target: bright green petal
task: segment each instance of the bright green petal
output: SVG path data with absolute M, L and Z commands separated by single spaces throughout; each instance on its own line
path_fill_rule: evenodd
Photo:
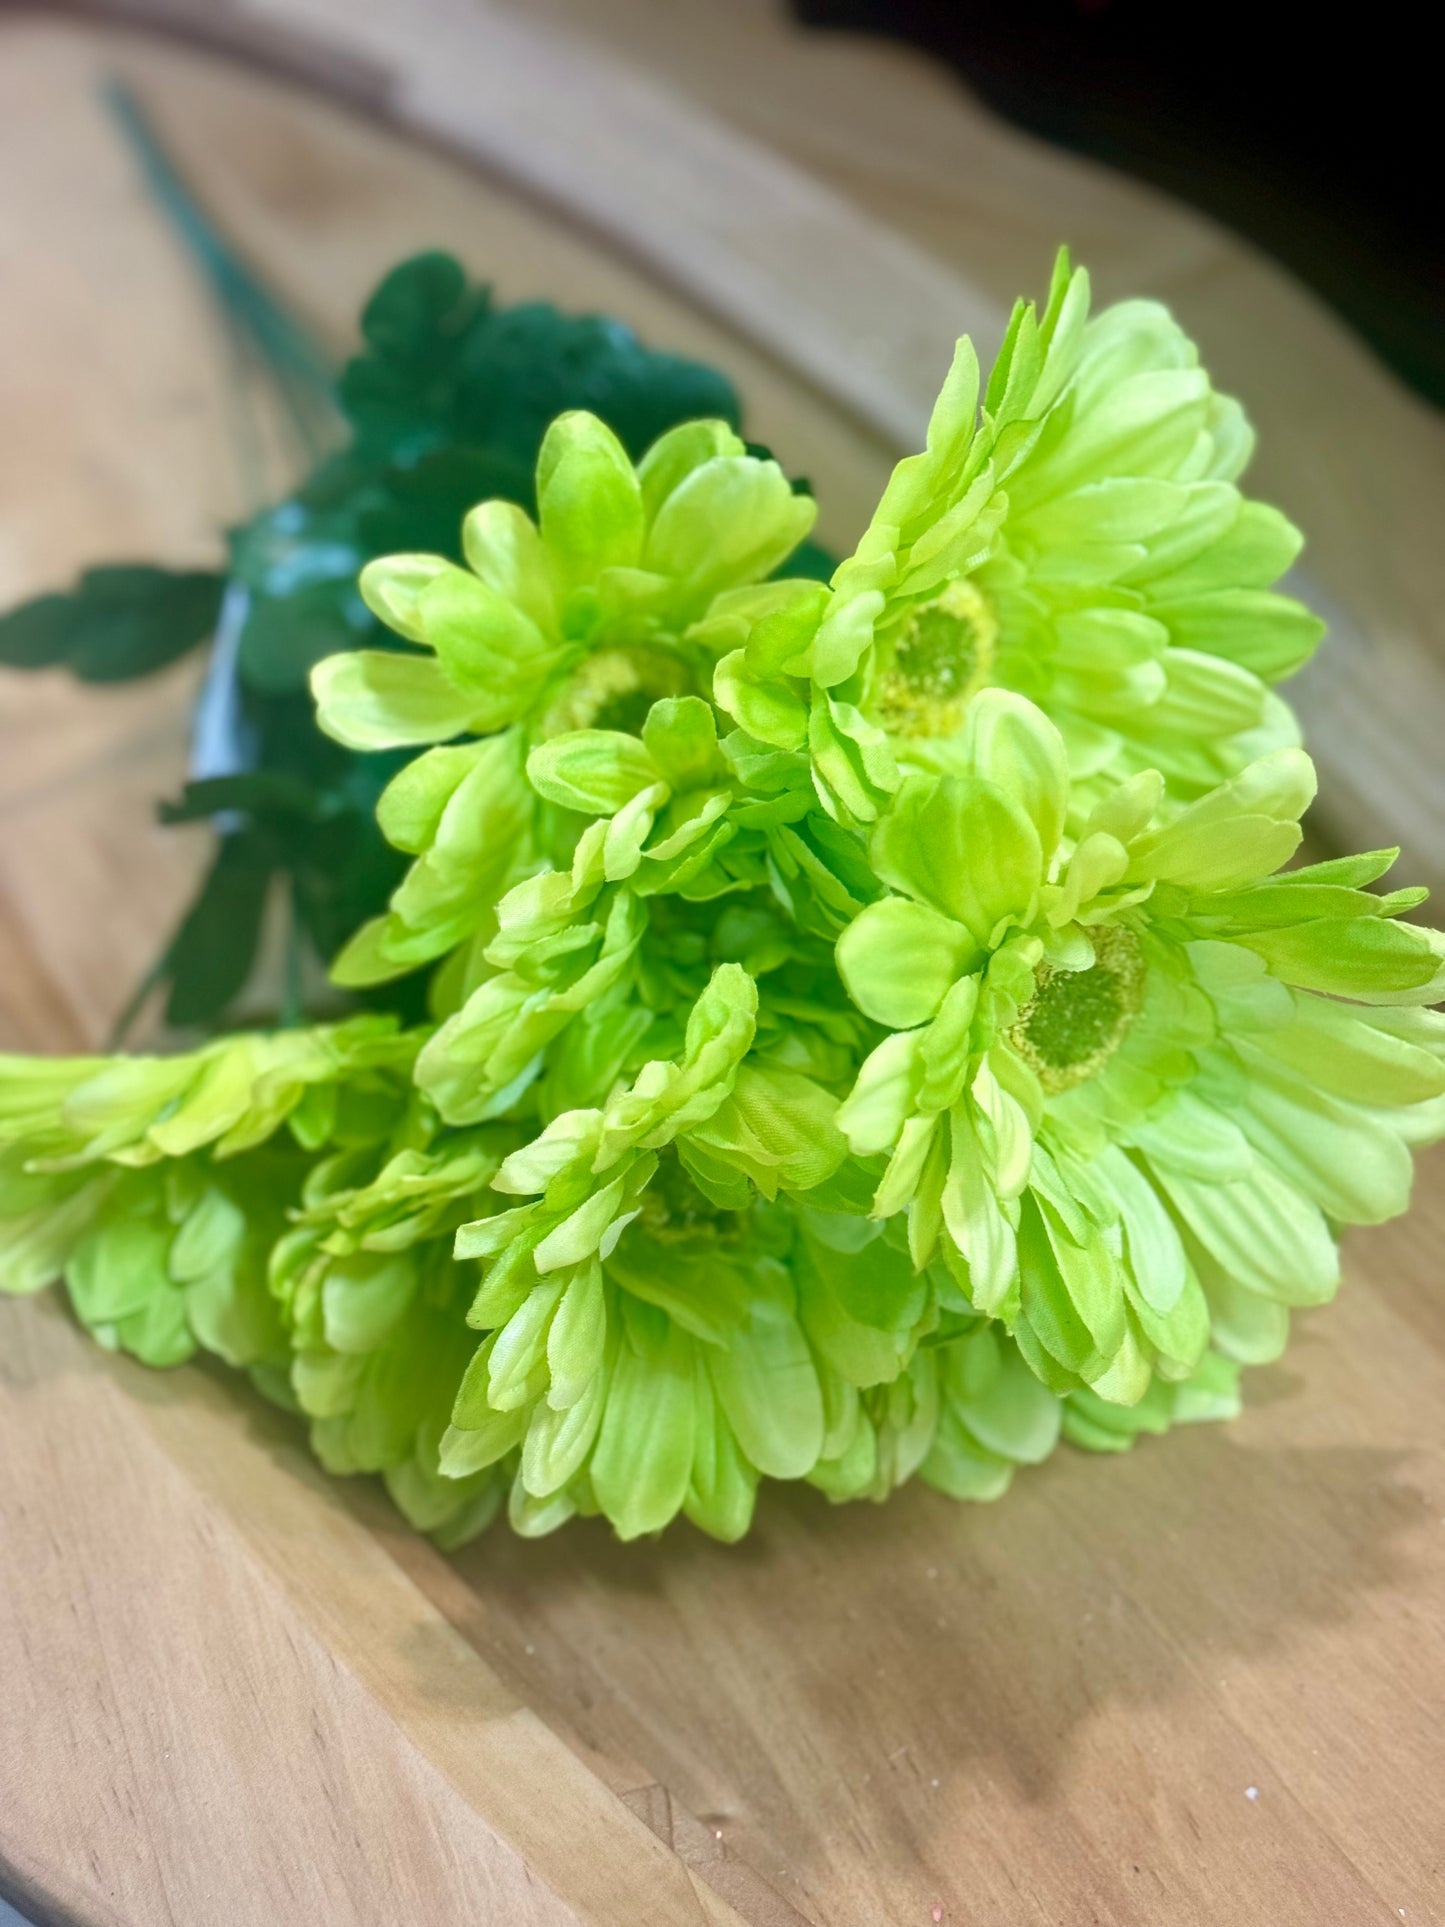
M 623 1540 L 663 1528 L 682 1507 L 690 1481 L 697 1427 L 696 1342 L 663 1319 L 663 1331 L 644 1340 L 624 1340 L 619 1348 L 600 1429 L 590 1465 L 591 1483 L 599 1504 Z
M 867 1015 L 895 1030 L 910 1029 L 935 1017 L 947 991 L 979 958 L 979 949 L 968 929 L 924 904 L 901 898 L 888 898 L 867 907 L 842 934 L 837 945 L 837 966 L 851 997 Z
M 452 684 L 435 657 L 363 649 L 323 658 L 310 672 L 320 728 L 351 749 L 364 750 L 443 743 L 471 729 L 484 704 Z
M 616 435 L 594 416 L 578 411 L 560 416 L 550 427 L 542 445 L 536 476 L 541 536 L 568 587 L 595 583 L 603 568 L 634 566 L 640 559 L 643 536 L 642 496 L 637 477 Z
M 871 852 L 879 875 L 890 885 L 963 925 L 980 947 L 990 945 L 1003 918 L 1026 917 L 1043 873 L 1039 834 L 1023 809 L 995 785 L 973 778 L 909 778 L 872 837 Z
M 748 1460 L 767 1476 L 796 1479 L 810 1471 L 820 1455 L 823 1436 L 823 1407 L 817 1373 L 806 1341 L 791 1309 L 764 1298 L 756 1306 L 751 1322 L 725 1349 L 708 1355 L 708 1368 L 720 1403 Z

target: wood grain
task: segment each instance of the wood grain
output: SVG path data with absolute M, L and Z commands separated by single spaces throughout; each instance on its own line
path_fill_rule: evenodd
M 920 1488 L 877 1510 L 773 1493 L 748 1544 L 726 1551 L 687 1530 L 626 1550 L 588 1526 L 536 1545 L 494 1535 L 450 1562 L 400 1527 L 374 1490 L 323 1480 L 291 1427 L 229 1379 L 192 1367 L 159 1377 L 99 1354 L 51 1303 L 0 1304 L 0 1889 L 85 1923 L 580 1922 L 846 1927 L 944 1922 L 971 1927 L 1350 1927 L 1445 1920 L 1440 1818 L 1445 1698 L 1445 1322 L 1435 1254 L 1445 1223 L 1438 1156 L 1425 1163 L 1413 1218 L 1352 1242 L 1341 1303 L 1307 1320 L 1285 1366 L 1255 1376 L 1238 1425 L 1177 1434 L 1116 1462 L 1065 1452 L 994 1508 L 956 1508 Z M 229 228 L 338 343 L 359 293 L 388 259 L 426 241 L 453 245 L 512 298 L 536 292 L 625 314 L 650 337 L 719 359 L 753 401 L 753 429 L 827 483 L 831 539 L 846 540 L 891 459 L 886 438 L 587 234 L 338 109 L 176 49 L 90 29 L 0 28 L 0 167 L 0 265 L 1 601 L 117 554 L 203 557 L 243 502 L 226 443 L 223 345 L 94 102 L 103 69 L 125 70 Z M 989 163 L 988 194 L 1043 245 L 1063 194 L 1106 275 L 1188 294 L 1242 340 L 1269 276 L 1132 191 L 1002 134 L 909 58 L 855 46 L 804 47 L 752 0 L 735 13 L 598 0 L 585 19 L 623 58 L 780 146 L 929 249 L 966 233 L 972 275 L 991 298 L 1027 265 L 949 157 Z M 187 891 L 200 844 L 174 833 L 137 845 L 149 802 L 182 767 L 188 670 L 133 691 L 79 691 L 60 680 L 0 680 L 0 1044 L 73 1050 L 96 1042 Z M 1425 608 L 1440 561 L 1383 494 L 1372 512 L 1391 607 Z M 1377 411 L 1365 465 L 1427 473 L 1436 449 L 1400 397 Z M 1366 420 L 1383 379 L 1316 317 L 1341 419 Z M 1284 444 L 1307 467 L 1318 446 L 1296 427 Z M 729 82 L 758 60 L 746 99 Z
M 396 1744 L 385 1712 L 316 1621 L 308 1622 L 252 1559 L 233 1525 L 196 1490 L 185 1463 L 149 1439 L 131 1401 L 175 1398 L 171 1380 L 128 1390 L 99 1370 L 53 1307 L 0 1305 L 6 1446 L 0 1480 L 8 1584 L 22 1589 L 21 1610 L 0 1618 L 0 1677 L 5 1683 L 6 1745 L 0 1767 L 4 1819 L 0 1858 L 22 1904 L 60 1906 L 86 1922 L 333 1921 L 515 1919 L 529 1926 L 578 1920 L 433 1762 Z M 324 1500 L 316 1499 L 299 1535 L 284 1506 L 266 1505 L 269 1526 L 315 1557 L 326 1552 Z M 387 1650 L 386 1585 L 361 1572 L 376 1651 Z M 457 1690 L 445 1666 L 407 1654 L 418 1689 Z M 205 1414 L 196 1381 L 181 1393 L 194 1420 Z M 471 1720 L 495 1718 L 493 1704 L 469 1694 Z M 282 1497 L 295 1503 L 306 1488 L 281 1478 Z M 265 1483 L 251 1480 L 248 1500 L 266 1506 Z

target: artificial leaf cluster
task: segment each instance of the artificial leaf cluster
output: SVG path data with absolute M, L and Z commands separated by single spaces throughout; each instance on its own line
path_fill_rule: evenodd
M 1164 310 L 1134 302 L 1089 319 L 1087 279 L 1061 261 L 1043 312 L 1021 303 L 986 386 L 963 342 L 920 453 L 899 465 L 859 546 L 826 583 L 776 572 L 806 536 L 814 506 L 721 418 L 686 421 L 634 451 L 593 412 L 561 413 L 542 437 L 530 507 L 497 496 L 467 510 L 458 545 L 399 553 L 362 569 L 358 592 L 395 643 L 323 655 L 311 674 L 321 728 L 348 751 L 397 757 L 376 817 L 405 874 L 336 958 L 337 980 L 363 989 L 431 968 L 428 1016 L 225 1039 L 178 1058 L 0 1063 L 0 1283 L 29 1290 L 58 1272 L 98 1336 L 160 1364 L 205 1345 L 307 1414 L 318 1455 L 336 1471 L 380 1471 L 409 1518 L 455 1543 L 503 1509 L 525 1534 L 598 1513 L 629 1538 L 685 1517 L 724 1540 L 746 1532 L 762 1478 L 810 1481 L 833 1499 L 882 1498 L 914 1473 L 955 1497 L 992 1498 L 1065 1437 L 1098 1450 L 1234 1408 L 1239 1367 L 1279 1355 L 1292 1312 L 1335 1293 L 1339 1231 L 1406 1208 L 1413 1146 L 1445 1130 L 1445 943 L 1411 921 L 1420 891 L 1375 892 L 1392 851 L 1292 867 L 1315 775 L 1275 684 L 1310 652 L 1318 625 L 1274 585 L 1299 545 L 1287 522 L 1238 490 L 1249 433 Z

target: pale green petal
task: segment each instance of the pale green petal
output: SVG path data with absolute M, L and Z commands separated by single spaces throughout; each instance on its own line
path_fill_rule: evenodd
M 89 1326 L 110 1324 L 143 1309 L 154 1296 L 168 1294 L 178 1297 L 166 1266 L 171 1233 L 163 1220 L 153 1217 L 121 1216 L 88 1232 L 81 1240 L 66 1269 L 66 1282 L 78 1316 Z
M 740 455 L 718 455 L 689 472 L 660 503 L 646 538 L 642 566 L 678 580 L 686 606 L 701 608 L 720 588 L 763 578 L 785 560 L 809 532 L 816 517 L 816 504 L 810 496 L 796 494 L 777 463 Z
M 1168 626 L 1173 643 L 1182 648 L 1212 651 L 1271 683 L 1294 673 L 1310 658 L 1326 627 L 1312 611 L 1288 597 L 1251 589 L 1228 589 L 1177 603 L 1162 602 L 1156 605 L 1159 618 Z
M 486 1389 L 486 1402 L 493 1411 L 511 1411 L 531 1402 L 538 1394 L 545 1379 L 545 1361 L 550 1326 L 567 1281 L 558 1278 L 544 1281 L 528 1294 L 520 1308 L 496 1334 L 490 1350 Z
M 779 1191 L 806 1192 L 825 1182 L 842 1162 L 848 1147 L 837 1121 L 838 1099 L 804 1075 L 773 1066 L 742 1066 L 729 1093 L 709 1117 L 695 1125 L 688 1140 L 747 1177 L 766 1198 L 773 1199 Z
M 619 1347 L 600 1430 L 590 1464 L 591 1482 L 597 1501 L 623 1540 L 663 1528 L 680 1511 L 690 1483 L 697 1427 L 696 1341 L 668 1324 L 665 1335 L 651 1343 L 643 1354 L 627 1339 Z
M 1387 1122 L 1362 1109 L 1336 1101 L 1307 1083 L 1281 1074 L 1268 1058 L 1241 1040 L 1240 1047 L 1254 1071 L 1249 1102 L 1236 1113 L 1242 1130 L 1270 1165 L 1339 1223 L 1382 1223 L 1408 1208 L 1413 1162 L 1408 1149 Z
M 424 851 L 436 838 L 444 811 L 463 782 L 489 754 L 490 745 L 485 741 L 434 749 L 413 759 L 392 779 L 377 802 L 377 822 L 393 847 L 415 855 Z
M 1046 856 L 1053 852 L 1063 831 L 1069 803 L 1068 757 L 1058 730 L 1034 704 L 1003 689 L 982 690 L 969 705 L 964 732 L 964 747 L 972 772 L 1021 803 L 1037 830 L 1040 846 Z
M 1197 890 L 1227 890 L 1274 872 L 1291 856 L 1301 840 L 1297 822 L 1316 793 L 1313 767 L 1302 751 L 1285 749 L 1259 760 L 1239 776 L 1190 806 L 1169 824 L 1137 839 L 1133 846 L 1131 874 L 1142 878 L 1179 882 Z
M 964 926 L 980 946 L 991 946 L 1001 919 L 1026 917 L 1043 873 L 1039 833 L 1022 809 L 1002 789 L 974 778 L 908 778 L 872 837 L 871 851 L 878 873 L 893 887 L 933 907 Z
M 114 1327 L 115 1341 L 142 1362 L 156 1368 L 166 1368 L 183 1362 L 194 1354 L 195 1340 L 186 1318 L 186 1301 L 183 1293 L 172 1291 L 154 1293 L 141 1308 L 117 1320 Z
M 921 1033 L 890 1036 L 870 1054 L 861 1067 L 855 1085 L 838 1112 L 837 1121 L 855 1154 L 865 1156 L 892 1148 L 912 1111 L 917 1090 Z
M 369 562 L 361 571 L 358 588 L 363 600 L 380 621 L 411 642 L 425 642 L 424 625 L 420 618 L 420 598 L 433 581 L 454 571 L 455 565 L 442 556 L 424 554 L 390 556 Z
M 1434 1001 L 1441 972 L 1441 953 L 1431 932 L 1378 919 L 1322 919 L 1268 931 L 1255 931 L 1242 938 L 1286 982 L 1304 989 L 1369 1000 L 1384 1000 L 1403 994 L 1413 1001 Z
M 329 1267 L 322 1295 L 323 1318 L 327 1345 L 342 1353 L 367 1353 L 382 1345 L 405 1312 L 419 1281 L 415 1265 L 409 1254 L 390 1255 L 359 1253 L 337 1260 Z
M 642 496 L 635 471 L 616 435 L 594 416 L 578 410 L 558 417 L 548 430 L 541 449 L 536 475 L 541 535 L 567 587 L 595 583 L 603 568 L 634 566 L 640 561 L 643 536 Z
M 606 1307 L 601 1268 L 597 1262 L 581 1264 L 565 1286 L 548 1332 L 547 1353 L 550 1380 L 548 1404 L 563 1411 L 576 1402 L 595 1381 L 602 1367 L 607 1328 Z
M 972 1300 L 979 1310 L 998 1313 L 1014 1287 L 1017 1261 L 1015 1230 L 987 1170 L 984 1154 L 967 1116 L 958 1109 L 952 1115 L 952 1137 L 947 1179 L 942 1192 L 942 1214 L 949 1233 L 968 1264 Z
M 534 748 L 527 760 L 527 777 L 538 794 L 563 807 L 602 817 L 620 810 L 640 791 L 658 782 L 659 770 L 643 744 L 633 737 L 610 731 L 587 729 L 558 735 Z
M 482 704 L 450 682 L 435 657 L 388 651 L 358 650 L 323 658 L 310 673 L 320 728 L 351 749 L 365 750 L 444 743 L 472 728 Z
M 1169 1315 L 1185 1291 L 1188 1265 L 1176 1230 L 1158 1194 L 1137 1166 L 1123 1153 L 1111 1150 L 1100 1162 L 1106 1184 L 1118 1203 L 1130 1269 L 1139 1297 L 1150 1310 L 1162 1317 Z
M 1248 1289 L 1287 1305 L 1321 1304 L 1333 1297 L 1339 1281 L 1339 1257 L 1322 1211 L 1260 1161 L 1249 1177 L 1225 1184 L 1206 1183 L 1173 1168 L 1154 1164 L 1160 1183 L 1180 1218 L 1219 1267 Z
M 642 729 L 643 742 L 658 772 L 676 794 L 718 783 L 727 779 L 728 767 L 719 750 L 715 719 L 710 705 L 699 697 L 664 698 L 651 706 Z
M 646 518 L 650 526 L 669 496 L 692 472 L 719 457 L 743 457 L 746 446 L 727 423 L 716 419 L 685 422 L 667 431 L 652 444 L 637 467 Z
M 575 1398 L 560 1410 L 545 1402 L 533 1409 L 524 1440 L 520 1470 L 521 1482 L 532 1495 L 545 1498 L 563 1488 L 584 1463 L 595 1441 L 607 1401 L 610 1380 L 600 1366 Z
M 465 557 L 474 574 L 488 587 L 521 611 L 539 631 L 551 634 L 557 619 L 555 587 L 548 567 L 545 547 L 535 525 L 522 509 L 509 501 L 491 500 L 472 509 L 463 521 L 462 540 Z
M 1039 1464 L 1051 1453 L 1059 1437 L 1061 1414 L 1060 1402 L 1039 1381 L 996 1327 L 984 1327 L 975 1335 L 949 1348 L 943 1387 L 945 1401 L 974 1443 L 985 1451 L 1017 1463 Z
M 431 581 L 418 599 L 418 620 L 443 672 L 456 689 L 471 695 L 477 714 L 487 719 L 480 727 L 497 728 L 518 719 L 532 701 L 559 656 L 559 650 L 515 604 L 474 575 L 455 568 Z
M 1213 1342 L 1230 1357 L 1248 1366 L 1272 1363 L 1284 1351 L 1289 1335 L 1289 1312 L 1284 1303 L 1246 1288 L 1220 1269 L 1212 1267 L 1205 1271 L 1205 1289 L 1209 1304 Z
M 605 1109 L 599 1160 L 604 1163 L 626 1145 L 656 1145 L 673 1140 L 685 1126 L 711 1116 L 729 1093 L 739 1064 L 754 1036 L 758 996 L 756 984 L 738 964 L 720 964 L 690 1013 L 680 1062 L 651 1061 L 641 1069 L 630 1090 L 613 1099 Z
M 1259 1040 L 1259 1046 L 1303 1077 L 1342 1098 L 1355 1103 L 1388 1107 L 1426 1102 L 1445 1091 L 1445 1020 L 1432 1013 L 1368 1011 L 1306 994 L 1295 999 L 1293 1022 Z M 1404 1020 L 1419 1019 L 1418 1031 Z
M 713 695 L 717 703 L 751 736 L 764 743 L 791 750 L 801 749 L 808 739 L 809 705 L 788 682 L 757 673 L 744 650 L 739 649 L 723 657 L 713 672 Z
M 814 680 L 823 688 L 831 688 L 853 675 L 864 651 L 872 640 L 874 625 L 883 607 L 883 597 L 874 591 L 836 600 L 813 637 L 808 653 L 808 665 Z
M 749 1324 L 724 1350 L 709 1352 L 707 1364 L 719 1401 L 748 1460 L 767 1476 L 798 1479 L 811 1470 L 820 1455 L 823 1437 L 823 1408 L 818 1376 L 806 1341 L 792 1310 L 769 1299 L 759 1299 Z
M 700 1373 L 697 1382 L 694 1462 L 684 1506 L 685 1515 L 702 1530 L 729 1544 L 743 1537 L 752 1521 L 758 1480 L 757 1472 L 747 1461 L 705 1373 Z
M 865 1387 L 892 1380 L 905 1365 L 927 1304 L 927 1287 L 906 1256 L 878 1236 L 878 1227 L 865 1221 L 860 1226 L 869 1243 L 841 1249 L 820 1232 L 831 1227 L 819 1214 L 811 1214 L 805 1253 L 795 1260 L 800 1320 L 814 1347 L 848 1382 Z M 848 1228 L 860 1223 L 856 1220 L 843 1220 Z
M 933 1018 L 951 985 L 980 960 L 980 950 L 967 928 L 924 904 L 901 898 L 888 898 L 867 907 L 841 935 L 836 952 L 839 971 L 853 1001 L 869 1016 L 895 1030 L 910 1029 Z
M 920 1475 L 927 1483 L 953 1499 L 986 1502 L 1001 1498 L 1012 1483 L 1015 1467 L 1007 1458 L 980 1447 L 950 1415 L 944 1415 L 920 1468 Z

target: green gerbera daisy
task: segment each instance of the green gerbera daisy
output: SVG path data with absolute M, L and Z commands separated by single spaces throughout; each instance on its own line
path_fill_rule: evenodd
M 758 1201 L 822 1187 L 847 1154 L 830 1116 L 837 1102 L 815 1086 L 812 1104 L 798 1102 L 802 1078 L 764 1063 L 744 1064 L 757 1033 L 758 988 L 740 965 L 720 965 L 690 1013 L 678 1057 L 650 1061 L 600 1108 L 564 1112 L 504 1161 L 492 1183 L 501 1192 L 536 1199 L 461 1227 L 455 1254 L 489 1261 L 468 1321 L 486 1334 L 466 1372 L 440 1458 L 443 1472 L 470 1474 L 519 1453 L 510 1514 L 518 1530 L 546 1531 L 576 1511 L 605 1513 L 624 1538 L 657 1529 L 681 1511 L 718 1536 L 732 1539 L 747 1528 L 759 1475 L 796 1479 L 812 1469 L 824 1447 L 825 1405 L 822 1375 L 800 1320 L 797 1290 L 787 1264 L 793 1224 L 785 1206 Z
M 842 995 L 831 956 L 835 935 L 876 889 L 858 840 L 840 838 L 813 810 L 805 771 L 792 758 L 781 771 L 760 770 L 745 744 L 718 741 L 712 707 L 698 696 L 654 702 L 638 735 L 594 728 L 545 740 L 527 758 L 527 781 L 555 809 L 571 860 L 515 885 L 495 908 L 494 933 L 484 945 L 470 944 L 444 967 L 435 1001 L 450 1013 L 420 1054 L 416 1079 L 448 1121 L 459 1125 L 505 1114 L 540 1077 L 543 1113 L 595 1103 L 650 1057 L 666 1056 L 681 1039 L 680 1015 L 701 995 L 716 960 L 738 961 L 763 988 L 755 1020 L 783 1070 L 846 1087 L 865 1028 Z
M 284 1201 L 299 1185 L 306 1158 L 296 1150 L 252 1154 L 226 1166 L 193 1156 L 141 1169 L 54 1172 L 28 1168 L 22 1145 L 0 1149 L 0 1289 L 26 1293 L 63 1278 L 76 1316 L 100 1343 L 158 1367 L 180 1363 L 200 1348 L 259 1375 L 269 1391 L 283 1378 L 287 1355 L 285 1334 L 266 1282 L 270 1248 L 286 1227 Z
M 312 674 L 321 727 L 354 750 L 439 744 L 407 767 L 382 796 L 377 818 L 390 841 L 416 858 L 384 917 L 367 924 L 336 961 L 334 976 L 348 985 L 379 981 L 441 956 L 481 928 L 502 892 L 552 854 L 526 760 L 536 744 L 597 729 L 634 730 L 656 701 L 705 690 L 710 662 L 687 633 L 724 596 L 769 575 L 804 540 L 816 513 L 811 497 L 795 493 L 776 462 L 753 457 L 721 421 L 689 423 L 662 435 L 635 468 L 612 431 L 594 416 L 577 412 L 558 417 L 544 439 L 537 468 L 538 523 L 510 501 L 487 501 L 468 514 L 462 532 L 468 570 L 435 555 L 400 556 L 367 565 L 359 585 L 374 613 L 419 651 L 351 651 L 324 659 Z
M 915 1263 L 942 1253 L 973 1307 L 1005 1322 L 1040 1379 L 1062 1394 L 1086 1385 L 1118 1404 L 1138 1401 L 1154 1376 L 1188 1378 L 1210 1344 L 1244 1361 L 1273 1357 L 1284 1343 L 1288 1307 L 1328 1299 L 1339 1278 L 1334 1226 L 1385 1220 L 1408 1201 L 1411 1138 L 1440 1130 L 1445 1073 L 1441 1017 L 1415 1007 L 1440 996 L 1442 940 L 1395 919 L 1424 893 L 1376 897 L 1362 888 L 1390 865 L 1390 851 L 1284 873 L 1315 778 L 1302 751 L 1277 751 L 1160 824 L 1161 778 L 1146 772 L 1120 787 L 1069 838 L 1070 784 L 1062 734 L 1026 699 L 992 690 L 975 698 L 957 744 L 955 774 L 907 778 L 870 838 L 873 864 L 894 893 L 864 909 L 838 942 L 838 969 L 860 1009 L 889 1032 L 865 1062 L 838 1119 L 855 1153 L 889 1155 L 872 1207 L 880 1219 L 905 1211 Z
M 1270 687 L 1306 661 L 1323 627 L 1303 606 L 1271 589 L 1295 558 L 1301 538 L 1278 511 L 1242 496 L 1235 485 L 1253 441 L 1239 405 L 1214 392 L 1192 344 L 1161 305 L 1129 301 L 1088 320 L 1088 278 L 1061 254 L 1044 314 L 1018 304 L 979 409 L 980 370 L 965 337 L 929 422 L 926 450 L 899 463 L 859 547 L 825 586 L 796 582 L 785 600 L 744 622 L 722 610 L 702 630 L 723 654 L 716 676 L 717 699 L 755 739 L 808 754 L 824 805 L 843 820 L 872 821 L 905 770 L 948 771 L 971 698 L 998 685 L 1030 696 L 1063 733 L 1076 782 L 1096 778 L 1085 794 L 1146 768 L 1162 771 L 1172 796 L 1195 797 L 1268 748 L 1296 742 L 1295 724 Z
M 224 1039 L 191 1053 L 157 1058 L 43 1059 L 0 1057 L 0 1289 L 27 1293 L 63 1276 L 78 1316 L 101 1341 L 156 1365 L 176 1364 L 200 1347 L 256 1372 L 275 1391 L 287 1362 L 287 1339 L 267 1282 L 270 1256 L 318 1150 L 328 1144 L 367 1141 L 414 1101 L 408 1076 L 417 1045 L 386 1018 L 362 1018 L 331 1028 Z

